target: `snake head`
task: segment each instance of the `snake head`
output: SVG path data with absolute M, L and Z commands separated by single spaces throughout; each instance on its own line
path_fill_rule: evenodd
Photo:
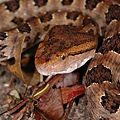
M 64 25 L 57 25 L 50 30 L 45 37 L 45 38 L 44 42 L 40 44 L 36 53 L 35 58 L 35 64 L 36 68 L 40 74 L 47 75 L 53 75 L 58 74 L 69 73 L 80 67 L 86 63 L 87 61 L 93 57 L 94 57 L 96 48 L 97 46 L 97 38 L 95 35 L 91 35 L 87 33 L 80 32 L 76 27 Z

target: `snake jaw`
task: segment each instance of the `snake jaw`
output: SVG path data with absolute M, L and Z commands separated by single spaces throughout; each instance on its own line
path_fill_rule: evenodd
M 75 70 L 83 65 L 89 60 L 94 57 L 95 53 L 95 49 L 78 55 L 66 57 L 63 61 L 62 59 L 60 60 L 56 63 L 48 62 L 40 65 L 35 62 L 36 64 L 36 68 L 40 74 L 47 75 L 53 75 L 60 74 L 69 73 Z

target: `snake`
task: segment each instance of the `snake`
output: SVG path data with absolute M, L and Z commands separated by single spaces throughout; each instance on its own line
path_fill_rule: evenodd
M 39 45 L 35 55 L 35 64 L 36 68 L 40 74 L 47 75 L 51 75 L 69 73 L 82 66 L 89 60 L 90 60 L 84 79 L 84 83 L 86 87 L 87 106 L 90 116 L 92 120 L 120 120 L 120 1 L 118 0 L 26 0 L 9 0 L 11 1 L 1 3 L 0 6 L 0 61 L 5 61 L 13 57 L 18 45 L 21 38 L 25 39 L 22 48 L 23 51 L 36 43 L 41 42 Z

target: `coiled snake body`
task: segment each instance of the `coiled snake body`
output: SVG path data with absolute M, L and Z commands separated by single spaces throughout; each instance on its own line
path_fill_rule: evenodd
M 20 38 L 25 37 L 23 48 L 24 49 L 31 45 L 38 43 L 35 38 L 39 36 L 40 40 L 43 40 L 45 35 L 45 41 L 40 44 L 38 49 L 36 53 L 35 60 L 36 67 L 39 72 L 46 75 L 62 73 L 68 73 L 81 66 L 88 60 L 94 56 L 89 65 L 86 74 L 85 78 L 86 92 L 88 104 L 87 107 L 89 112 L 92 119 L 97 120 L 120 120 L 120 1 L 118 0 L 26 0 L 14 0 L 0 4 L 0 43 L 0 61 L 3 61 L 13 57 Z M 98 36 L 103 36 L 103 42 L 95 55 L 95 50 L 97 47 L 98 42 L 97 41 Z M 67 63 L 64 61 L 67 60 Z

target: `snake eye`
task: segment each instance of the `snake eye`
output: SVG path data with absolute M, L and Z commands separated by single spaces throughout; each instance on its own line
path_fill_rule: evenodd
M 62 57 L 62 60 L 66 59 L 65 58 L 64 54 Z

